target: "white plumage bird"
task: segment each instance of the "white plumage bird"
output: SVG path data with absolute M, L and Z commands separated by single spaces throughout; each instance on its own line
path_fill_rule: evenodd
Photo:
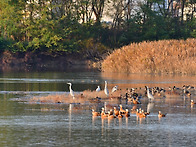
M 117 85 L 112 88 L 112 93 L 116 91 L 117 91 L 118 87 Z
M 148 99 L 153 100 L 154 100 L 154 96 L 150 93 L 148 86 L 146 86 L 147 90 L 147 95 Z
M 99 92 L 101 90 L 99 85 L 96 89 L 96 92 Z
M 107 81 L 105 81 L 105 86 L 104 91 L 107 97 L 109 96 L 109 91 L 107 87 Z
M 74 90 L 73 92 L 71 85 L 72 87 L 72 83 L 66 83 L 69 85 L 70 95 L 74 98 L 75 98 L 74 95 Z

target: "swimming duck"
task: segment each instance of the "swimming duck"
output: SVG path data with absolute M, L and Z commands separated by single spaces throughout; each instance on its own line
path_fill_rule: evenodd
M 101 118 L 105 118 L 108 117 L 108 113 L 105 113 L 105 109 L 103 108 L 102 107 Z
M 183 89 L 183 93 L 188 96 L 191 96 L 191 93 L 187 90 L 184 88 Z
M 129 117 L 130 115 L 129 111 L 130 110 L 126 109 L 125 117 Z
M 120 106 L 120 112 L 123 114 L 125 114 L 126 111 L 122 108 L 122 105 L 118 105 Z
M 150 115 L 150 112 L 144 112 L 145 115 Z
M 113 110 L 111 109 L 110 108 L 109 115 L 113 115 Z
M 120 110 L 118 117 L 119 118 L 123 118 L 122 112 Z
M 114 116 L 114 115 L 109 112 L 111 111 L 108 111 L 108 119 L 116 118 L 116 116 Z
M 119 111 L 115 108 L 117 107 L 114 107 L 114 113 L 117 117 L 119 115 Z
M 161 117 L 166 117 L 166 114 L 162 114 L 160 110 L 158 113 L 158 117 L 160 118 Z
M 146 115 L 143 110 L 140 110 L 139 112 L 139 116 L 138 114 L 139 118 L 145 118 L 146 116 Z
M 191 101 L 191 105 L 192 105 L 196 104 L 192 99 Z
M 101 115 L 100 112 L 93 111 L 95 110 L 93 108 L 92 111 L 92 115 L 95 116 L 100 116 Z
M 138 98 L 134 99 L 134 97 L 132 100 L 133 104 L 141 104 L 141 103 Z
M 139 109 L 136 109 L 136 115 L 139 116 Z
M 104 108 L 102 108 L 101 116 L 105 114 Z

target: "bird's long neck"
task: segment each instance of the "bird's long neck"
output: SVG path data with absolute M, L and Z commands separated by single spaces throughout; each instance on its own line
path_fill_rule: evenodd
M 107 82 L 105 82 L 105 88 L 107 88 Z
M 71 83 L 69 87 L 70 91 L 72 90 L 71 87 Z
M 149 93 L 149 88 L 147 88 L 147 92 L 149 95 L 150 91 Z

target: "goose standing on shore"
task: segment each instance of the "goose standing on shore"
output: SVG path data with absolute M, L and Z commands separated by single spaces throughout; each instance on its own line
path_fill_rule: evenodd
M 99 85 L 96 90 L 96 92 L 99 92 L 101 90 Z
M 112 88 L 112 93 L 116 91 L 117 91 L 118 87 L 117 85 Z
M 66 83 L 69 85 L 70 95 L 74 98 L 72 99 L 76 98 L 74 96 L 74 92 L 71 87 L 72 85 L 72 83 Z
M 109 96 L 109 91 L 107 87 L 107 81 L 105 81 L 105 86 L 104 91 L 107 97 Z

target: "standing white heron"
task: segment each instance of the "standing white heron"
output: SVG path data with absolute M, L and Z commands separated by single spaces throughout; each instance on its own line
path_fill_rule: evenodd
M 109 91 L 107 87 L 107 81 L 105 81 L 105 86 L 104 91 L 107 97 L 109 96 Z
M 146 86 L 147 90 L 147 95 L 148 99 L 153 100 L 154 100 L 154 96 L 150 93 L 148 86 Z
M 117 91 L 118 87 L 117 85 L 112 88 L 112 93 L 116 91 Z
M 71 87 L 72 85 L 72 83 L 67 83 L 69 86 L 70 94 L 74 99 L 75 97 L 74 96 L 74 92 Z
M 101 90 L 99 85 L 96 90 L 96 92 L 99 92 Z

